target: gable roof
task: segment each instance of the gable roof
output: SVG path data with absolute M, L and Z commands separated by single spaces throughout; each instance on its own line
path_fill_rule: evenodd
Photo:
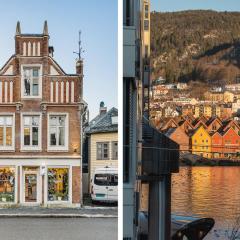
M 204 130 L 207 134 L 207 135 L 211 136 L 210 135 L 206 128 L 202 125 L 201 125 L 193 131 L 191 135 L 192 136 L 194 136 L 195 135 L 198 130 L 199 132 L 199 129 L 203 128 Z
M 106 113 L 97 115 L 94 119 L 90 121 L 89 125 L 86 129 L 85 132 L 88 134 L 96 133 L 113 132 L 117 132 L 118 130 L 118 124 L 114 123 L 112 123 L 112 117 L 117 117 L 118 115 L 118 111 L 117 109 L 113 107 L 107 112 Z

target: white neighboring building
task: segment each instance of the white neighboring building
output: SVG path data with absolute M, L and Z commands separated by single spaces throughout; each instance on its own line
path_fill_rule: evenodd
M 89 180 L 91 180 L 94 173 L 96 169 L 103 168 L 107 166 L 108 167 L 118 168 L 118 111 L 115 107 L 107 111 L 106 106 L 105 108 L 102 102 L 100 106 L 100 111 L 98 115 L 89 123 L 89 127 L 85 131 L 87 137 L 88 145 L 88 162 L 89 176 Z

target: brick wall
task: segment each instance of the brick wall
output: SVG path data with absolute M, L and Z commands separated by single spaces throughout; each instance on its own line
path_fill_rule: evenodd
M 80 170 L 81 172 L 80 167 L 75 166 L 73 167 L 72 168 L 72 203 L 80 203 Z

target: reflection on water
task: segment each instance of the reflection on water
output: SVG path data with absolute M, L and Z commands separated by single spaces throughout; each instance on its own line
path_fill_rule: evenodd
M 181 167 L 179 174 L 173 174 L 172 181 L 172 212 L 176 214 L 185 215 L 195 215 L 203 217 L 210 217 L 214 218 L 216 222 L 214 229 L 220 231 L 220 229 L 224 230 L 234 225 L 238 216 L 240 216 L 240 167 Z M 205 239 L 214 239 L 215 234 Z M 227 238 L 215 238 L 217 239 L 225 239 Z

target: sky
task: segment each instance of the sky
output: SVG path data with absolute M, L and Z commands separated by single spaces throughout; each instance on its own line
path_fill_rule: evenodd
M 84 62 L 84 87 L 83 92 L 85 101 L 88 103 L 90 112 L 90 120 L 98 114 L 100 101 L 104 101 L 109 110 L 112 107 L 117 107 L 117 12 L 117 0 L 89 0 L 85 1 L 73 0 L 43 0 L 39 1 L 25 0 L 24 1 L 14 0 L 10 1 L 4 1 L 1 6 L 5 10 L 0 13 L 0 67 L 2 67 L 9 58 L 15 52 L 15 44 L 14 39 L 17 21 L 20 20 L 22 33 L 42 33 L 43 29 L 44 20 L 48 20 L 48 27 L 50 38 L 49 46 L 54 46 L 54 58 L 64 70 L 67 73 L 75 73 L 75 64 L 77 56 L 72 53 L 78 50 L 78 31 L 82 30 L 82 46 L 85 51 L 83 54 Z
M 209 9 L 219 11 L 240 11 L 240 0 L 151 0 L 151 10 L 154 11 L 168 12 L 195 9 Z

